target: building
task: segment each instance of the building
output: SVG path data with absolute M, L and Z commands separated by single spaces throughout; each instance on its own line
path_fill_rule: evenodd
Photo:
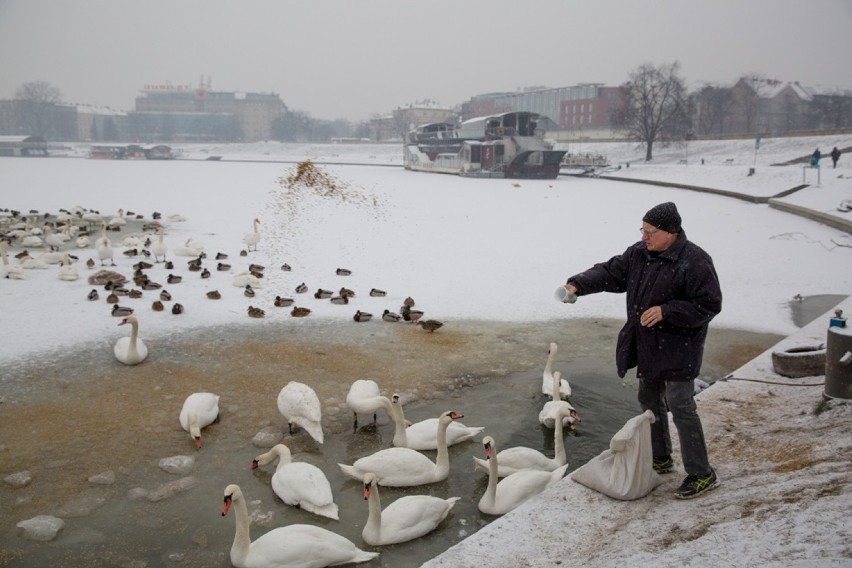
M 44 138 L 36 136 L 13 136 L 0 136 L 0 156 L 35 157 L 43 157 L 48 155 L 48 150 L 46 141 Z
M 396 109 L 392 112 L 394 127 L 394 139 L 405 140 L 407 133 L 421 125 L 437 122 L 456 122 L 456 112 L 452 109 L 443 107 L 433 101 L 427 100 Z
M 597 84 L 594 89 L 590 89 L 585 93 L 592 96 L 561 101 L 560 105 L 559 122 L 560 130 L 568 133 L 567 139 L 574 140 L 610 139 L 619 135 L 612 126 L 611 117 L 620 104 L 623 93 L 619 87 L 604 87 Z

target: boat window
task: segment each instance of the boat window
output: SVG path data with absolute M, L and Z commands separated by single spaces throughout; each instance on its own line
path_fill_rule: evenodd
M 481 146 L 477 145 L 469 146 L 470 150 L 470 156 L 468 161 L 471 163 L 481 163 Z

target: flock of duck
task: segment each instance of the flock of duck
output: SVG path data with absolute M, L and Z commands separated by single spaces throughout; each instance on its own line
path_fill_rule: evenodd
M 410 541 L 436 530 L 461 497 L 441 498 L 425 494 L 404 496 L 383 508 L 378 487 L 413 487 L 447 480 L 450 470 L 448 446 L 468 442 L 483 433 L 484 428 L 464 426 L 461 413 L 451 409 L 437 417 L 413 423 L 406 419 L 399 395 L 383 396 L 375 380 L 356 380 L 351 386 L 345 399 L 357 425 L 358 415 L 386 412 L 395 427 L 392 446 L 359 458 L 351 464 L 337 464 L 345 475 L 362 483 L 364 498 L 368 503 L 367 519 L 362 532 L 363 542 L 374 547 Z M 102 270 L 89 277 L 89 283 L 102 285 L 120 326 L 130 325 L 130 335 L 119 338 L 114 347 L 115 359 L 128 366 L 144 362 L 149 350 L 139 336 L 139 320 L 132 309 L 118 304 L 122 296 L 134 297 L 121 274 L 104 268 L 115 266 L 115 254 L 107 232 L 123 228 L 124 212 L 109 221 L 84 209 L 60 213 L 38 233 L 32 219 L 47 219 L 33 212 L 25 217 L 8 212 L 0 212 L 2 275 L 9 279 L 26 278 L 27 260 L 35 260 L 27 250 L 46 246 L 50 248 L 40 259 L 46 266 L 61 258 L 60 279 L 79 279 L 67 242 L 83 251 L 91 245 L 87 228 L 100 227 L 101 235 L 93 244 Z M 550 397 L 541 410 L 539 423 L 554 430 L 555 455 L 551 458 L 535 448 L 513 447 L 498 452 L 493 436 L 482 437 L 483 457 L 474 457 L 475 467 L 488 474 L 488 485 L 477 506 L 483 514 L 503 515 L 562 478 L 568 467 L 563 438 L 565 426 L 572 430 L 580 419 L 570 402 L 571 388 L 558 371 L 551 370 L 558 345 L 551 343 L 542 377 L 542 393 Z M 230 558 L 235 567 L 274 566 L 325 566 L 368 561 L 380 553 L 363 551 L 347 538 L 315 525 L 295 524 L 277 528 L 252 541 L 246 498 L 239 486 L 231 483 L 224 489 L 223 517 L 233 509 L 236 519 Z M 318 466 L 294 460 L 289 448 L 281 442 L 253 459 L 252 469 L 276 463 L 270 487 L 284 503 L 337 521 L 338 509 L 327 477 Z M 320 400 L 311 387 L 293 380 L 280 390 L 276 403 L 292 434 L 300 428 L 321 445 L 324 441 Z M 177 418 L 198 450 L 202 449 L 202 430 L 219 421 L 219 395 L 199 391 L 187 396 Z M 169 263 L 162 224 L 146 222 L 143 235 L 124 238 L 126 258 L 143 257 L 156 263 Z M 443 324 L 436 320 L 425 320 L 409 296 L 396 314 L 386 309 L 381 318 L 387 322 L 410 321 L 433 333 Z M 153 309 L 172 299 L 170 294 L 144 272 L 153 265 L 143 259 L 134 264 L 133 281 L 140 291 L 159 290 Z M 190 239 L 171 255 L 192 257 L 188 269 L 202 274 L 213 269 L 202 266 L 206 256 L 200 243 Z M 253 264 L 231 280 L 249 297 L 261 283 L 264 267 Z M 314 297 L 345 304 L 355 293 L 343 287 L 337 295 L 321 288 Z M 251 232 L 244 237 L 245 251 L 256 249 L 260 238 L 256 218 Z M 6 255 L 11 243 L 25 248 L 11 263 Z M 369 321 L 371 314 L 358 310 L 353 318 L 356 322 Z M 215 271 L 224 271 L 226 256 L 219 252 Z M 100 294 L 96 287 L 89 293 L 89 300 L 99 300 Z M 278 296 L 275 305 L 292 305 L 289 299 Z M 178 284 L 180 276 L 170 272 L 169 283 Z M 386 292 L 373 288 L 369 295 L 383 297 Z M 92 270 L 97 266 L 93 257 L 86 263 Z M 349 270 L 338 268 L 336 275 L 349 275 Z M 433 461 L 423 451 L 437 451 Z M 308 291 L 302 282 L 296 293 Z M 64 234 L 68 239 L 56 240 L 56 234 Z

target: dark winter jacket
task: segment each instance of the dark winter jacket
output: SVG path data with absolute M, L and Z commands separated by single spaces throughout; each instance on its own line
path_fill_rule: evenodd
M 616 351 L 618 376 L 623 377 L 628 369 L 637 367 L 637 377 L 652 380 L 691 380 L 699 375 L 708 325 L 711 319 L 721 311 L 722 295 L 716 272 L 711 257 L 702 249 L 688 240 L 683 230 L 669 249 L 660 253 L 649 253 L 644 243 L 640 241 L 628 248 L 625 252 L 568 279 L 578 289 L 578 296 L 602 292 L 626 293 L 627 321 L 619 334 Z M 649 308 L 658 305 L 662 307 L 663 320 L 652 327 L 642 327 L 639 322 L 640 315 Z

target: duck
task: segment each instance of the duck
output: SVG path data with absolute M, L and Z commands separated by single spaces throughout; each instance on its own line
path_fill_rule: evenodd
M 419 310 L 414 310 L 410 307 L 406 305 L 403 305 L 400 312 L 404 320 L 408 322 L 412 322 L 416 323 L 423 315 L 423 311 Z
M 92 269 L 95 267 L 95 262 L 92 258 L 88 258 L 90 259 L 87 259 L 86 264 L 87 268 Z
M 176 284 L 181 282 L 182 280 L 182 276 L 176 275 L 170 273 L 167 278 L 167 283 L 170 284 Z
M 215 259 L 218 260 L 223 260 L 228 258 L 228 254 L 221 252 L 217 252 L 216 256 L 215 254 Z
M 292 270 L 291 266 L 287 263 L 283 263 L 280 268 L 281 268 L 282 271 L 288 271 L 288 272 Z
M 257 251 L 257 245 L 260 240 L 260 234 L 258 230 L 258 226 L 260 222 L 256 217 L 253 221 L 252 227 L 253 227 L 252 231 L 246 234 L 243 239 L 243 243 L 247 245 L 247 250 L 251 251 L 253 246 L 255 251 Z
M 372 288 L 368 294 L 372 297 L 385 297 L 387 294 L 387 292 L 383 290 L 375 288 Z
M 432 319 L 427 320 L 419 320 L 415 323 L 421 326 L 425 330 L 431 333 L 443 326 L 443 322 Z
M 366 322 L 371 320 L 372 314 L 367 312 L 363 312 L 359 310 L 357 310 L 352 319 L 356 322 Z
M 111 292 L 106 298 L 106 302 L 110 304 L 118 304 L 119 298 L 117 294 Z
M 308 291 L 308 288 L 304 282 L 303 282 L 296 286 L 295 291 L 297 293 L 304 293 Z
M 399 498 L 383 510 L 381 503 L 376 475 L 368 472 L 363 478 L 364 488 L 364 499 L 368 501 L 368 517 L 361 534 L 365 543 L 374 546 L 395 544 L 410 541 L 432 532 L 447 516 L 460 497 L 441 498 L 429 495 L 407 495 Z
M 347 296 L 343 295 L 344 296 L 333 296 L 330 298 L 330 302 L 334 304 L 336 304 L 343 305 L 348 304 L 349 301 Z
M 260 278 L 259 279 L 248 271 L 244 271 L 235 275 L 232 280 L 232 285 L 236 287 L 245 288 L 246 285 L 249 285 L 254 288 L 258 288 L 262 286 Z
M 274 492 L 285 504 L 295 506 L 311 513 L 339 521 L 339 514 L 338 505 L 334 503 L 330 482 L 324 473 L 315 465 L 305 462 L 294 462 L 289 447 L 279 443 L 266 452 L 257 456 L 252 462 L 250 469 L 254 470 L 273 462 L 278 461 L 276 468 L 271 480 L 271 485 Z
M 382 315 L 382 319 L 387 322 L 395 323 L 400 321 L 402 319 L 400 315 L 396 313 L 392 312 L 385 308 Z
M 137 317 L 130 315 L 126 315 L 118 325 L 131 325 L 131 331 L 130 336 L 119 338 L 114 347 L 114 354 L 118 361 L 126 365 L 132 366 L 141 363 L 147 358 L 148 352 L 147 346 L 144 343 L 138 336 L 139 323 Z M 115 315 L 115 308 L 112 313 Z
M 151 252 L 154 257 L 155 264 L 161 262 L 160 257 L 164 263 L 166 260 L 167 247 L 164 241 L 164 230 L 161 226 L 157 231 L 157 239 L 151 243 Z
M 155 311 L 164 311 L 164 305 L 161 301 L 157 300 L 154 300 L 152 304 L 152 310 Z
M 353 465 L 338 464 L 344 474 L 357 480 L 362 480 L 367 473 L 374 473 L 379 484 L 392 487 L 413 486 L 438 482 L 447 479 L 450 465 L 446 437 L 447 428 L 452 421 L 463 418 L 462 414 L 452 410 L 442 413 L 438 421 L 436 436 L 438 441 L 436 461 L 433 462 L 421 452 L 405 447 L 397 447 L 387 448 L 356 460 Z
M 124 317 L 132 315 L 133 311 L 133 308 L 120 306 L 117 303 L 112 306 L 111 315 L 115 317 Z
M 61 280 L 70 281 L 74 281 L 78 279 L 79 275 L 77 269 L 72 265 L 69 254 L 64 252 L 63 257 L 63 263 L 59 270 L 58 277 Z
M 414 306 L 415 302 L 413 298 L 409 296 L 408 295 L 403 302 L 403 306 L 410 308 Z
M 331 566 L 342 564 L 367 562 L 378 556 L 379 552 L 366 552 L 344 537 L 320 527 L 304 524 L 293 524 L 276 528 L 266 533 L 254 541 L 250 538 L 250 522 L 246 500 L 239 486 L 231 483 L 224 489 L 224 502 L 221 515 L 225 517 L 232 507 L 235 511 L 236 523 L 235 535 L 230 551 L 230 562 L 236 568 L 280 567 L 293 566 L 316 567 Z
M 233 267 L 229 264 L 220 262 L 218 263 L 217 264 L 217 271 L 228 271 Z
M 308 316 L 311 312 L 309 308 L 294 306 L 290 313 L 292 317 L 304 317 Z
M 183 314 L 184 312 L 184 308 L 182 304 L 180 303 L 176 303 L 172 305 L 171 313 L 176 315 Z
M 322 444 L 324 439 L 321 420 L 321 407 L 319 399 L 314 390 L 309 386 L 303 383 L 291 380 L 286 386 L 281 389 L 277 398 L 277 404 L 279 411 L 284 417 L 288 425 L 288 432 L 292 435 L 294 423 L 304 429 L 318 443 Z
M 249 265 L 249 271 L 254 272 L 262 273 L 265 269 L 265 267 L 266 266 L 255 263 L 253 263 Z
M 94 301 L 99 299 L 99 294 L 97 290 L 98 289 L 92 289 L 88 295 L 87 294 L 87 299 L 91 301 Z
M 397 447 L 405 447 L 416 450 L 435 450 L 438 446 L 437 434 L 438 418 L 430 418 L 412 424 L 405 418 L 400 396 L 395 393 L 391 396 L 391 406 L 385 406 L 395 426 L 395 432 L 392 444 Z M 448 425 L 445 436 L 447 447 L 472 439 L 483 431 L 485 427 L 469 427 L 457 421 L 453 421 Z
M 534 470 L 522 470 L 507 476 L 500 481 L 498 477 L 499 466 L 494 437 L 486 436 L 483 440 L 483 445 L 485 452 L 485 458 L 488 462 L 489 470 L 488 486 L 478 502 L 478 508 L 482 513 L 492 515 L 503 515 L 539 493 L 549 486 L 560 481 L 567 470 L 568 464 L 563 465 L 551 472 Z
M 210 278 L 211 274 L 209 270 L 207 268 L 203 268 L 200 275 L 202 279 L 205 279 Z
M 209 299 L 217 300 L 222 298 L 221 293 L 217 290 L 207 291 L 206 296 Z
M 547 360 L 542 376 L 542 394 L 553 397 L 553 374 L 552 367 L 554 359 L 558 350 L 558 345 L 552 341 L 549 345 Z M 559 389 L 559 398 L 568 399 L 572 393 L 570 383 L 565 379 L 561 379 Z
M 356 293 L 352 290 L 344 287 L 341 287 L 338 293 L 341 296 L 345 296 L 350 298 L 354 298 Z
M 251 285 L 250 284 L 246 284 L 244 290 L 244 295 L 247 297 L 255 297 L 255 292 Z
M 135 270 L 145 270 L 153 268 L 153 264 L 150 263 L 145 261 L 140 261 L 136 263 L 131 267 Z
M 265 312 L 263 309 L 252 306 L 248 306 L 247 311 L 249 317 L 257 318 L 261 318 L 265 317 Z
M 332 297 L 333 293 L 331 290 L 327 290 L 320 288 L 314 293 L 314 298 L 319 299 L 327 299 Z
M 292 298 L 286 297 L 276 296 L 274 302 L 274 306 L 279 307 L 287 307 L 293 305 L 294 301 Z
M 498 465 L 497 476 L 501 478 L 525 469 L 530 469 L 551 472 L 568 463 L 564 443 L 564 432 L 562 428 L 554 428 L 554 457 L 550 458 L 542 452 L 529 447 L 517 446 L 500 451 L 496 456 Z M 489 460 L 480 458 L 474 457 L 475 468 L 488 473 L 490 466 Z M 560 413 L 570 412 L 563 408 Z
M 137 256 L 138 256 L 139 252 L 137 248 L 133 248 L 122 251 L 122 254 L 127 257 L 130 258 Z
M 357 428 L 358 421 L 358 413 L 367 414 L 372 413 L 374 423 L 377 419 L 377 411 L 380 409 L 387 409 L 391 406 L 388 398 L 381 395 L 379 387 L 375 381 L 367 379 L 358 379 L 352 383 L 346 397 L 346 404 L 352 410 L 354 423 Z
M 162 289 L 159 295 L 160 299 L 163 301 L 170 301 L 172 298 L 171 294 L 166 290 Z
M 553 399 L 545 403 L 539 414 L 539 423 L 548 428 L 553 428 L 559 419 L 563 426 L 573 427 L 575 423 L 581 421 L 575 409 L 569 402 L 561 400 L 558 395 L 561 382 L 561 373 L 558 371 L 554 371 L 552 381 L 552 391 Z
M 344 268 L 337 268 L 336 271 L 336 275 L 345 276 L 351 275 L 352 271 L 348 269 Z
M 128 297 L 130 298 L 137 299 L 142 297 L 143 293 L 141 290 L 135 289 L 130 289 L 128 293 Z
M 190 434 L 190 437 L 194 440 L 197 450 L 202 448 L 201 430 L 211 424 L 219 422 L 219 404 L 220 396 L 209 392 L 196 392 L 188 396 L 185 400 L 179 414 L 179 421 L 182 428 Z

